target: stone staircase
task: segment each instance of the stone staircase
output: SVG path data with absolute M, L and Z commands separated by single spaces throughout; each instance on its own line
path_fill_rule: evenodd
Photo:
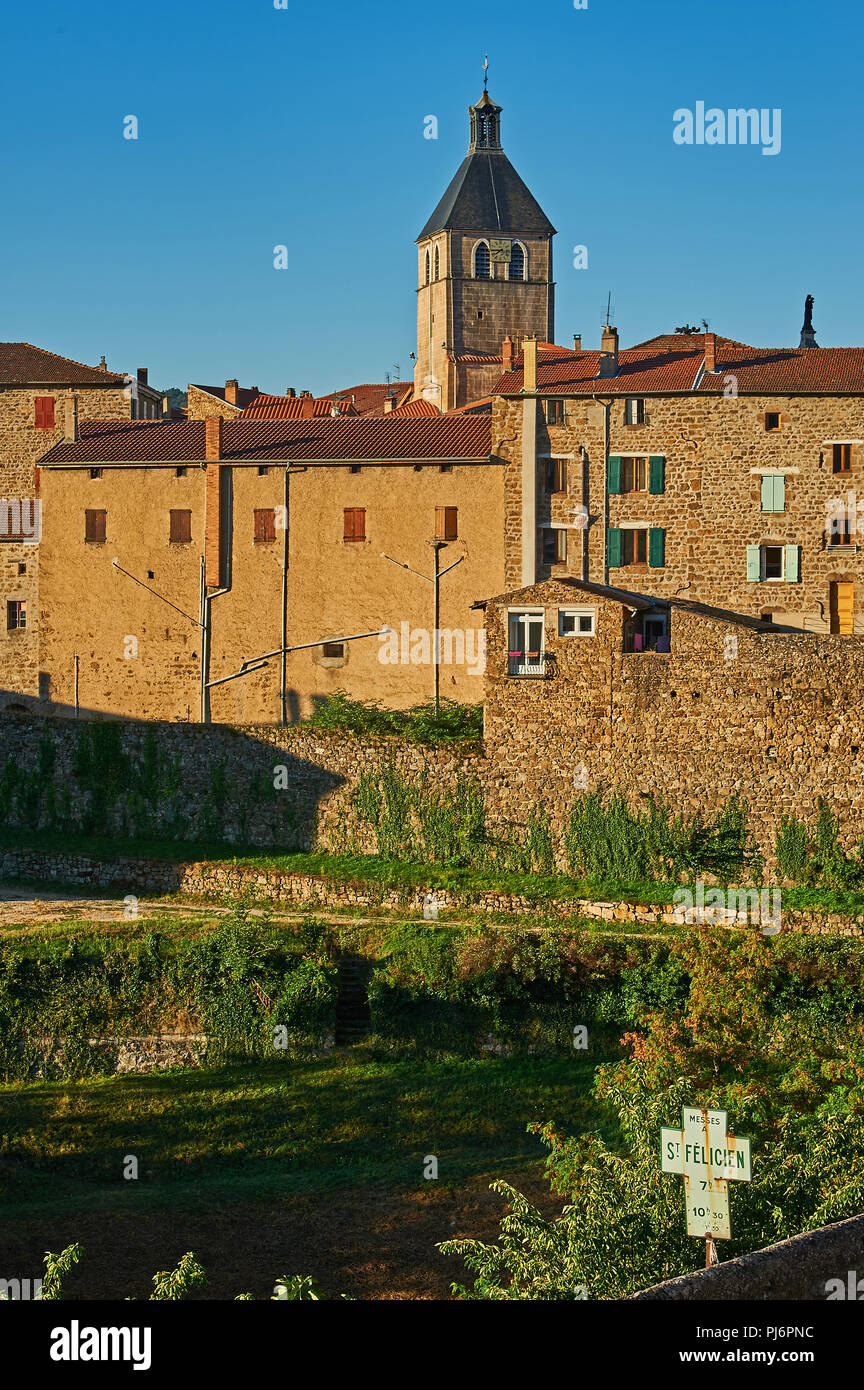
M 338 993 L 336 1006 L 335 1047 L 350 1046 L 365 1037 L 369 1032 L 371 1020 L 368 998 L 368 981 L 371 968 L 371 962 L 356 954 L 345 954 L 337 960 L 338 976 Z

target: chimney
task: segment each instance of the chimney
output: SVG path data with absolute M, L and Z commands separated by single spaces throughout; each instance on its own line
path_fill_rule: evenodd
M 581 343 L 581 334 L 574 334 L 573 343 L 573 348 L 574 352 L 581 352 L 582 348 Z
M 526 338 L 523 343 L 523 391 L 527 393 L 536 393 L 537 387 L 538 344 L 536 338 Z
M 107 365 L 105 356 L 103 354 L 100 359 L 99 365 L 99 369 L 103 371 L 107 371 Z
M 601 339 L 601 346 L 598 376 L 602 378 L 610 378 L 618 375 L 618 334 L 617 329 L 607 324 L 603 328 Z
M 77 442 L 79 438 L 78 417 L 78 397 L 70 389 L 66 395 L 65 410 L 65 425 L 64 436 L 67 441 Z
M 395 407 L 396 399 L 394 395 L 389 395 L 384 400 L 384 410 L 385 414 L 391 413 Z
M 225 398 L 227 402 L 235 406 L 238 405 L 238 396 L 239 384 L 237 379 L 231 379 L 226 381 L 225 386 Z
M 285 394 L 287 398 L 296 398 L 296 390 L 292 387 L 288 387 Z
M 710 373 L 715 373 L 717 364 L 716 351 L 716 335 L 713 333 L 706 332 L 704 336 L 705 354 L 704 371 Z
M 172 408 L 169 396 L 165 394 L 162 399 L 162 406 L 163 418 L 170 419 L 172 416 Z
M 302 392 L 300 400 L 301 405 L 300 412 L 300 419 L 306 419 L 314 418 L 315 413 L 315 403 L 309 392 Z
M 137 368 L 137 380 L 139 385 L 144 386 L 148 386 L 148 368 Z
M 222 417 L 205 419 L 205 458 L 206 462 L 217 461 L 222 458 L 222 448 L 223 422 Z
M 503 371 L 505 373 L 513 371 L 514 351 L 514 345 L 512 339 L 509 334 L 504 339 L 502 347 Z
M 302 398 L 311 398 L 311 391 L 307 389 L 303 389 L 300 394 Z

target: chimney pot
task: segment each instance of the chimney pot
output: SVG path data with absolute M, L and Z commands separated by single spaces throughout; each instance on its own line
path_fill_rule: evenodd
M 205 419 L 205 458 L 207 462 L 221 460 L 223 451 L 223 421 L 221 416 Z
M 598 375 L 602 377 L 613 377 L 618 375 L 618 333 L 616 328 L 608 324 L 603 327 L 601 339 L 601 351 Z
M 296 398 L 296 390 L 292 387 L 287 387 L 286 390 L 286 397 L 291 398 Z
M 706 332 L 704 336 L 705 354 L 705 371 L 712 373 L 716 371 L 716 334 Z
M 237 379 L 228 379 L 225 384 L 225 397 L 227 402 L 236 406 L 238 403 L 238 398 L 239 384 Z
M 139 385 L 148 385 L 148 368 L 142 368 L 140 366 L 137 370 L 137 378 Z
M 581 334 L 574 334 L 573 343 L 573 350 L 576 352 L 581 352 L 582 349 L 581 344 Z
M 105 356 L 103 354 L 100 359 L 99 366 L 99 370 L 107 371 L 107 365 Z
M 69 390 L 66 397 L 65 408 L 64 436 L 67 441 L 77 442 L 79 438 L 78 413 L 78 396 Z

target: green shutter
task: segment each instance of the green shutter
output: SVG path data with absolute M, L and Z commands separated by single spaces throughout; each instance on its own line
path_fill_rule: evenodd
M 649 567 L 656 568 L 664 567 L 665 562 L 665 530 L 661 528 L 649 528 Z
M 785 578 L 787 582 L 800 582 L 800 551 L 798 545 L 788 545 L 784 547 L 785 553 Z
M 649 460 L 649 493 L 656 495 L 663 494 L 665 490 L 665 456 L 651 456 Z
M 618 528 L 609 528 L 607 532 L 607 558 L 609 567 L 619 567 L 621 564 L 622 552 L 622 543 L 621 530 Z
M 622 460 L 621 456 L 614 456 L 610 455 L 609 460 L 608 479 L 609 477 L 608 488 L 609 493 L 615 495 L 621 494 L 622 488 Z
M 760 547 L 757 545 L 748 545 L 746 549 L 747 561 L 747 582 L 759 582 L 761 571 L 761 564 Z
M 761 508 L 763 512 L 785 513 L 785 475 L 763 475 L 762 479 L 761 500 Z

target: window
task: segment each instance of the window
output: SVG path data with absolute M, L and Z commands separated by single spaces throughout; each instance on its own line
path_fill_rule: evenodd
M 346 653 L 346 644 L 337 642 L 327 642 L 322 644 L 322 656 L 327 659 L 344 660 Z
M 438 281 L 440 277 L 440 247 L 436 243 L 434 254 L 434 280 Z
M 7 617 L 7 630 L 11 631 L 16 630 L 22 630 L 26 628 L 26 601 L 22 600 L 11 600 L 6 603 Z
M 509 268 L 509 279 L 512 281 L 524 281 L 526 277 L 525 272 L 525 251 L 521 244 L 517 242 L 513 242 L 511 248 L 511 254 Z
M 764 545 L 748 545 L 746 549 L 747 569 L 747 582 L 779 581 L 800 582 L 801 576 L 801 551 L 799 546 L 794 544 L 785 545 L 768 544 Z
M 268 476 L 270 471 L 269 466 L 262 465 L 258 467 L 258 476 L 261 477 Z
M 362 470 L 361 465 L 357 464 L 349 465 L 349 472 L 352 474 L 360 474 Z
M 90 476 L 91 480 L 97 480 L 102 478 L 102 468 L 90 468 Z
M 550 493 L 565 493 L 567 489 L 567 461 L 563 459 L 547 459 L 545 471 L 545 490 Z
M 553 425 L 565 425 L 565 402 L 562 400 L 550 400 L 545 401 L 546 423 Z
M 345 508 L 344 513 L 344 542 L 363 542 L 366 538 L 365 523 L 366 513 L 365 509 L 357 508 Z
M 832 445 L 833 463 L 833 473 L 847 472 L 851 471 L 851 462 L 852 448 L 851 444 L 845 443 Z
M 26 575 L 27 569 L 26 563 L 22 562 L 19 562 L 18 567 L 18 575 Z
M 34 424 L 36 428 L 54 428 L 55 422 L 55 400 L 53 396 L 35 397 L 34 404 Z
M 175 469 L 175 474 L 177 478 L 187 477 L 187 468 L 184 466 L 180 466 Z
M 169 541 L 173 543 L 190 543 L 192 538 L 191 533 L 191 510 L 172 510 L 169 513 L 170 522 L 169 527 Z
M 453 464 L 441 464 L 439 467 L 439 473 L 451 473 L 453 470 Z
M 566 563 L 567 557 L 567 530 L 562 527 L 547 527 L 542 530 L 543 564 L 549 566 Z
M 766 412 L 765 417 L 765 431 L 772 432 L 779 430 L 781 426 L 781 416 L 779 412 Z
M 542 611 L 513 611 L 508 614 L 508 674 L 512 676 L 542 676 L 545 670 L 544 651 L 544 615 Z
M 646 458 L 624 457 L 622 461 L 621 476 L 621 493 L 646 492 L 648 487 L 648 470 Z
M 85 509 L 85 542 L 92 543 L 104 543 L 106 539 L 107 512 L 102 510 Z
M 559 609 L 559 636 L 595 636 L 595 609 Z
M 435 512 L 435 539 L 443 541 L 456 541 L 458 533 L 458 509 L 454 507 L 436 507 Z
M 784 513 L 786 508 L 785 485 L 785 475 L 769 475 L 762 475 L 761 492 L 761 512 Z
M 254 509 L 254 543 L 267 543 L 275 541 L 276 537 L 275 518 L 275 511 L 271 509 Z
M 425 283 L 427 286 L 430 282 L 430 254 L 428 249 L 425 254 Z
M 622 566 L 646 564 L 648 557 L 648 529 L 643 527 L 638 529 L 622 529 L 621 534 L 621 562 Z
M 834 498 L 828 513 L 828 525 L 825 533 L 828 546 L 847 545 L 852 544 L 852 537 L 856 530 L 857 510 L 854 505 L 848 508 L 843 498 Z M 850 501 L 853 499 L 850 493 Z
M 645 400 L 642 398 L 628 398 L 625 402 L 625 412 L 624 421 L 625 425 L 641 425 L 645 423 Z
M 784 578 L 784 551 L 782 546 L 764 546 L 762 550 L 762 580 L 775 580 Z
M 474 274 L 475 278 L 486 279 L 491 279 L 491 271 L 490 252 L 488 243 L 484 242 L 480 242 L 475 249 L 474 256 Z

